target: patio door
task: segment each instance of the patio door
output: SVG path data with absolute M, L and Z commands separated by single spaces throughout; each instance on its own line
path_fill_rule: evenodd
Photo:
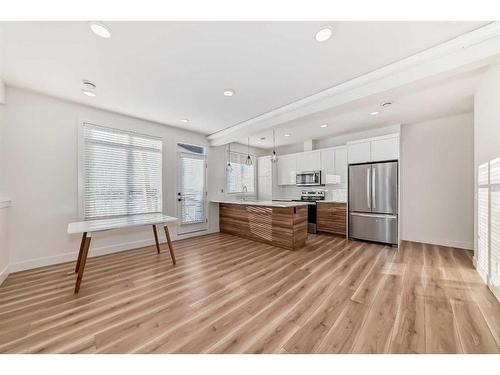
M 178 230 L 178 234 L 185 234 L 207 230 L 208 226 L 207 215 L 206 166 L 206 156 L 192 153 L 178 152 L 178 175 L 177 208 L 180 225 Z

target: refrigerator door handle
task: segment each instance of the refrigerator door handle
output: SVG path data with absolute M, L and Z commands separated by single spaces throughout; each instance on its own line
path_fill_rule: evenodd
M 372 203 L 373 209 L 376 209 L 376 192 L 375 188 L 376 184 L 376 169 L 372 166 L 371 170 L 372 178 L 372 184 L 371 189 L 372 195 Z
M 355 213 L 351 212 L 350 215 L 353 216 L 365 217 L 374 218 L 387 218 L 394 219 L 398 217 L 395 215 L 377 214 L 371 214 L 359 213 Z
M 371 169 L 372 171 L 371 165 L 367 170 L 367 180 L 366 184 L 367 194 L 367 199 L 368 207 L 371 211 L 371 205 L 370 188 L 370 183 Z

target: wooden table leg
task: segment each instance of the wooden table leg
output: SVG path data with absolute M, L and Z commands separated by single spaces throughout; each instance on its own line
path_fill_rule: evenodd
M 158 255 L 160 252 L 160 247 L 158 237 L 156 225 L 152 225 L 153 229 L 154 236 L 157 250 Z
M 82 236 L 82 238 L 79 252 L 77 262 L 75 268 L 75 273 L 79 272 L 78 271 L 81 260 L 83 250 L 87 234 L 87 232 L 84 232 Z
M 171 257 L 174 265 L 176 264 L 176 261 L 173 248 L 170 237 L 168 227 L 166 224 L 164 227 L 164 229 L 167 240 L 168 245 Z
M 90 245 L 92 233 L 90 231 L 86 236 L 86 237 L 82 253 L 78 270 L 78 274 L 75 286 L 74 294 L 75 292 L 75 294 L 79 292 L 80 285 L 82 280 L 84 270 Z

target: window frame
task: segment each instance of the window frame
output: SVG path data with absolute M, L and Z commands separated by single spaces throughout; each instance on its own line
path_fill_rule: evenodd
M 254 178 L 253 181 L 253 192 L 229 192 L 228 185 L 228 172 L 226 168 L 227 164 L 230 159 L 230 153 L 233 153 L 247 156 L 249 154 L 237 151 L 231 151 L 225 150 L 225 158 L 224 171 L 225 179 L 224 184 L 225 184 L 224 188 L 225 188 L 226 195 L 234 197 L 235 196 L 251 196 L 249 197 L 257 196 L 257 156 L 253 154 L 250 155 L 252 159 L 254 168 L 253 169 Z
M 118 126 L 112 125 L 104 125 L 100 122 L 95 121 L 83 118 L 78 119 L 77 140 L 77 184 L 78 206 L 78 219 L 84 221 L 85 219 L 85 166 L 86 161 L 84 129 L 85 124 L 114 130 L 136 134 L 139 136 L 143 136 L 153 138 L 161 141 L 162 146 L 161 157 L 160 176 L 161 184 L 160 188 L 161 206 L 161 212 L 163 212 L 165 203 L 164 190 L 164 180 L 163 171 L 165 162 L 164 157 L 165 144 L 163 138 L 158 136 L 143 132 L 139 132 Z

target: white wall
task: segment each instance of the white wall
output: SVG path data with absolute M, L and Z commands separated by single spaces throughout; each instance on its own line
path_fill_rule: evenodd
M 5 86 L 4 82 L 0 79 L 0 104 L 5 104 Z
M 418 123 L 401 125 L 401 149 L 400 170 L 401 182 L 401 239 L 406 240 L 473 249 L 473 178 L 473 114 L 470 113 Z
M 7 198 L 5 193 L 3 167 L 5 158 L 4 153 L 4 138 L 3 136 L 5 127 L 3 118 L 4 110 L 4 105 L 0 104 L 0 285 L 8 275 L 9 255 L 7 244 L 7 223 L 8 207 L 4 200 Z
M 478 166 L 486 163 L 490 163 L 490 176 L 494 175 L 494 166 L 498 166 L 498 162 L 492 163 L 495 159 L 500 158 L 500 64 L 490 68 L 482 78 L 474 97 L 474 131 L 475 145 L 474 162 L 475 190 L 476 196 L 474 213 L 475 223 L 475 259 L 477 260 L 478 254 L 477 201 L 477 176 Z M 490 185 L 488 219 L 489 237 L 487 241 L 489 264 L 486 277 L 489 285 L 499 301 L 500 299 L 500 184 L 497 183 Z
M 7 236 L 12 271 L 75 259 L 80 240 L 78 236 L 65 234 L 68 222 L 79 220 L 77 188 L 78 167 L 77 150 L 77 130 L 81 119 L 90 120 L 101 125 L 136 131 L 161 137 L 164 142 L 163 176 L 164 212 L 169 215 L 176 216 L 176 153 L 175 144 L 178 140 L 207 146 L 206 138 L 199 134 L 92 108 L 19 89 L 8 87 L 2 127 L 5 142 L 2 148 L 5 161 L 6 190 L 12 201 L 9 213 Z M 90 255 L 153 244 L 151 228 L 137 228 L 132 230 L 114 231 L 99 234 L 93 237 Z M 210 229 L 219 226 L 210 222 Z M 178 237 L 174 229 L 171 237 Z M 210 162 L 210 149 L 207 156 Z
M 10 258 L 7 245 L 7 223 L 8 207 L 4 207 L 0 198 L 0 286 L 9 273 L 9 264 Z
M 347 142 L 362 139 L 397 133 L 400 131 L 400 124 L 391 125 L 355 132 L 317 139 L 313 140 L 313 149 L 320 149 L 345 145 Z M 300 142 L 289 145 L 277 147 L 278 154 L 290 154 L 304 151 L 304 142 Z

